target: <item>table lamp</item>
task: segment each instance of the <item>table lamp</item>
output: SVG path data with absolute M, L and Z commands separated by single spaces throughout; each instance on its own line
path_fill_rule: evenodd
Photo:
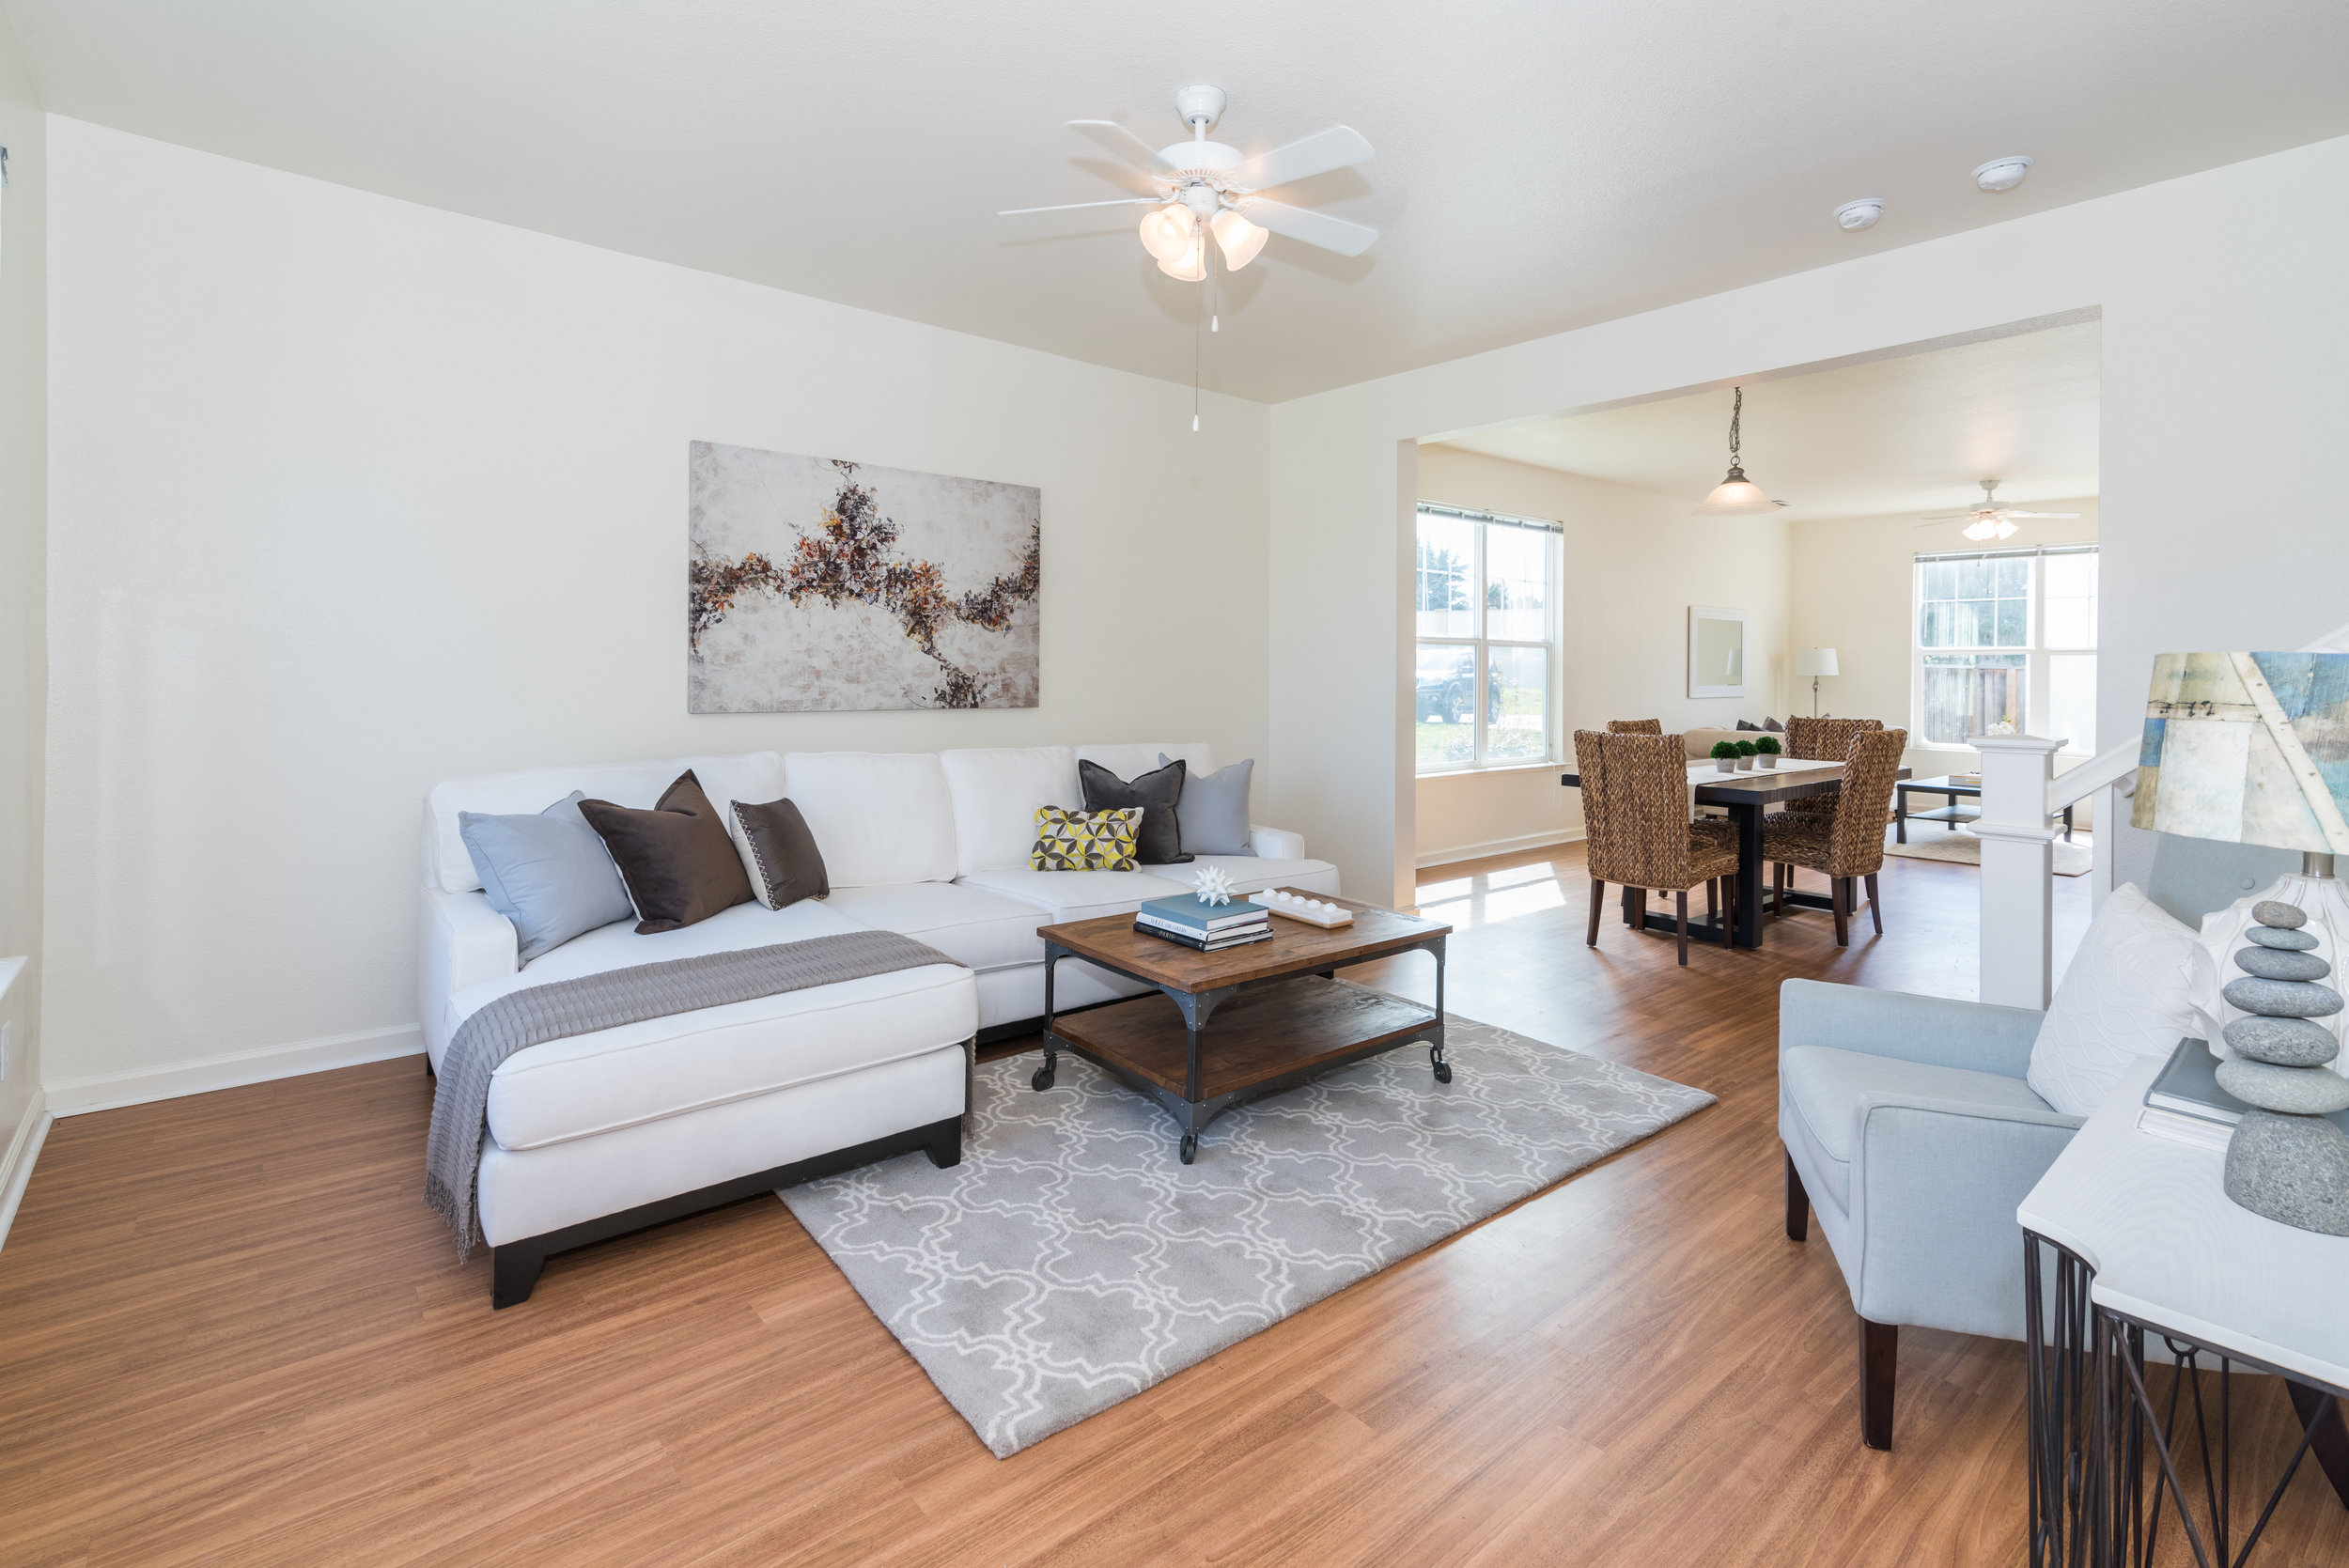
M 2187 837 L 2301 850 L 2302 870 L 2205 917 L 2189 962 L 2189 1002 L 2219 1064 L 2219 1086 L 2249 1106 L 2229 1141 L 2225 1190 L 2243 1207 L 2300 1229 L 2349 1236 L 2349 1135 L 2326 1117 L 2349 1108 L 2349 1061 L 2343 1061 L 2343 998 L 2327 984 L 2349 935 L 2349 898 L 2335 875 L 2335 857 L 2349 847 L 2349 653 L 2230 652 L 2160 655 L 2154 663 L 2132 816 L 2133 826 Z
M 1822 676 L 1833 676 L 1839 675 L 1837 651 L 1830 647 L 1802 649 L 1797 653 L 1796 674 L 1812 677 L 1813 691 L 1813 717 L 1817 717 L 1819 702 L 1818 679 Z

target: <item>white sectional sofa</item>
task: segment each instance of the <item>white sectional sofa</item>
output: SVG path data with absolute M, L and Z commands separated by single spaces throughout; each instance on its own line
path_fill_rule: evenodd
M 500 1308 L 527 1298 L 545 1256 L 770 1188 L 919 1148 L 942 1166 L 957 1162 L 975 1044 L 1033 1031 L 1043 1011 L 1041 925 L 1132 909 L 1144 900 L 1185 893 L 1200 866 L 1220 865 L 1243 893 L 1278 885 L 1338 893 L 1335 868 L 1307 858 L 1298 833 L 1253 828 L 1255 853 L 1129 872 L 1037 872 L 1027 866 L 1038 805 L 1081 806 L 1077 760 L 1092 759 L 1127 779 L 1154 768 L 1161 752 L 1205 774 L 1217 765 L 1204 743 L 966 750 L 936 753 L 761 753 L 534 770 L 441 783 L 428 792 L 424 820 L 419 1009 L 434 1070 L 459 1023 L 495 997 L 556 979 L 862 928 L 895 930 L 956 961 L 701 1010 L 540 1044 L 510 1056 L 493 1075 L 478 1182 L 479 1223 L 494 1252 L 492 1300 Z M 622 805 L 646 808 L 689 767 L 717 809 L 788 797 L 800 807 L 824 858 L 832 893 L 774 912 L 753 901 L 685 929 L 639 937 L 626 921 L 581 936 L 520 966 L 516 929 L 490 906 L 459 831 L 459 813 L 533 814 L 575 790 Z M 1060 966 L 1055 1001 L 1064 1012 L 1131 994 L 1140 987 L 1073 960 Z

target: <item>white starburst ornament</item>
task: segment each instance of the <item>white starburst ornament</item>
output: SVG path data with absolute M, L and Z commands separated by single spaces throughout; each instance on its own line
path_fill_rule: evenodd
M 1229 875 L 1218 867 L 1201 868 L 1194 880 L 1196 896 L 1201 903 L 1212 906 L 1230 904 L 1233 894 L 1232 883 Z

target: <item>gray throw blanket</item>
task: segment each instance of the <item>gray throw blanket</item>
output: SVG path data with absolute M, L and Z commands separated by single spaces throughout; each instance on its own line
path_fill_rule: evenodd
M 670 960 L 561 980 L 508 993 L 483 1006 L 461 1023 L 440 1063 L 428 1142 L 426 1201 L 456 1232 L 459 1263 L 467 1260 L 474 1241 L 475 1184 L 491 1075 L 509 1056 L 537 1044 L 648 1019 L 839 982 L 957 960 L 910 938 L 885 931 L 856 931 L 744 950 Z

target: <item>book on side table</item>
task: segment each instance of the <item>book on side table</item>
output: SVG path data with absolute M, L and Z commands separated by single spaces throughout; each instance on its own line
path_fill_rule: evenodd
M 2219 1087 L 2216 1077 L 2219 1060 L 2203 1040 L 2187 1036 L 2181 1039 L 2166 1065 L 2146 1091 L 2137 1123 L 2139 1131 L 2224 1152 L 2243 1113 L 2251 1108 Z M 2349 1111 L 2336 1112 L 2329 1118 L 2349 1133 Z

